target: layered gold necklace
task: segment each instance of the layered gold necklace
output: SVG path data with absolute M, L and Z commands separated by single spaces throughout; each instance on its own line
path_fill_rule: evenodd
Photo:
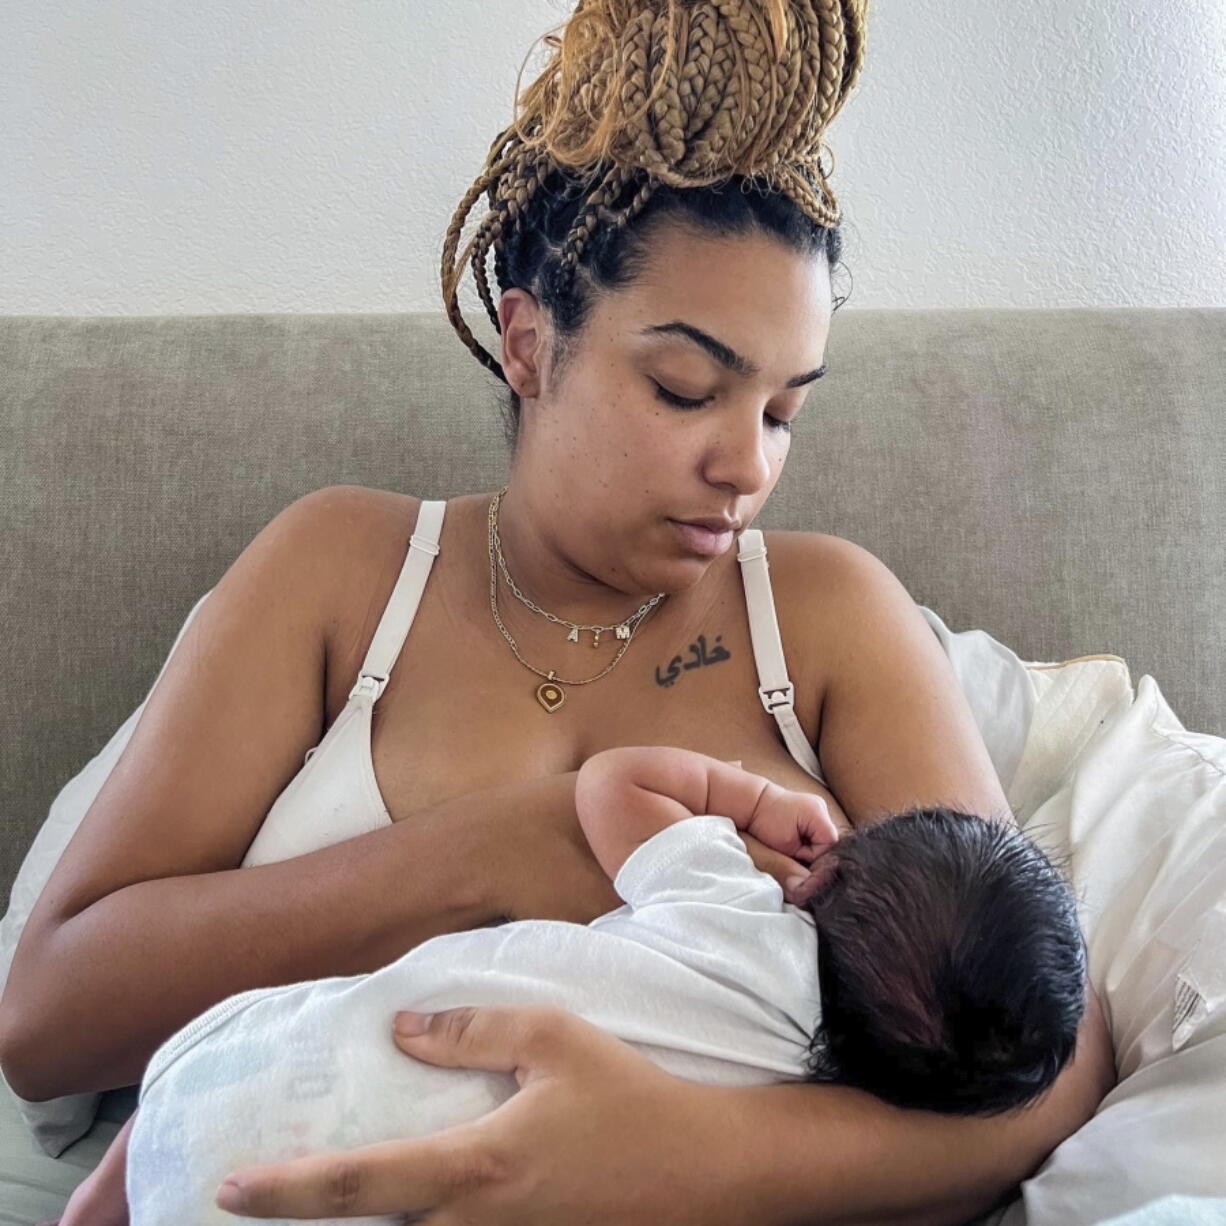
M 590 684 L 609 673 L 623 657 L 639 627 L 650 612 L 665 598 L 666 593 L 659 593 L 618 624 L 609 626 L 577 624 L 558 617 L 542 609 L 522 593 L 511 578 L 503 557 L 498 532 L 498 513 L 501 499 L 509 487 L 505 486 L 491 500 L 488 516 L 488 535 L 490 566 L 490 605 L 494 620 L 516 657 L 525 667 L 546 680 L 535 688 L 537 702 L 551 715 L 563 705 L 566 698 L 561 686 Z M 543 671 L 530 664 L 520 655 L 515 641 L 501 620 L 497 606 L 497 576 L 500 569 L 516 598 L 530 609 L 557 624 L 570 627 L 565 641 L 578 643 L 580 630 L 593 631 L 593 647 L 598 647 L 601 632 L 612 632 L 623 644 L 608 666 L 593 677 L 580 680 L 557 679 L 555 670 Z

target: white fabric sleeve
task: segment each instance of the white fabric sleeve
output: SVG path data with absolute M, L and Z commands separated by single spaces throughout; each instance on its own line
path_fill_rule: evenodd
M 721 815 L 698 815 L 669 825 L 641 844 L 627 857 L 613 883 L 616 893 L 635 909 L 658 903 L 698 902 L 779 914 L 784 908 L 783 890 L 773 878 L 756 867 L 732 819 Z

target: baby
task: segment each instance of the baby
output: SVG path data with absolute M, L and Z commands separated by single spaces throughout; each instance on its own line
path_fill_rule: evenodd
M 579 1014 L 632 1044 L 675 1075 L 733 1086 L 783 1081 L 842 1082 L 901 1106 L 966 1114 L 991 1114 L 1024 1105 L 1049 1086 L 1072 1055 L 1085 997 L 1084 947 L 1072 898 L 1058 873 L 1035 846 L 1011 826 L 945 808 L 919 809 L 884 820 L 841 839 L 820 797 L 782 788 L 758 775 L 695 752 L 664 747 L 627 747 L 597 753 L 582 766 L 575 785 L 578 816 L 594 854 L 626 904 L 586 925 L 530 919 L 432 938 L 375 973 L 257 989 L 223 1000 L 166 1041 L 148 1063 L 136 1114 L 98 1169 L 111 1182 L 124 1167 L 131 1226 L 234 1223 L 213 1201 L 223 1177 L 240 1167 L 433 1132 L 485 1115 L 517 1091 L 512 1074 L 438 1067 L 409 1058 L 391 1040 L 391 1016 L 401 1008 L 432 1012 L 464 1005 L 552 1004 Z M 757 869 L 739 836 L 741 830 L 792 858 L 819 882 L 805 906 L 791 904 L 774 878 Z M 391 1223 L 384 1215 L 343 1222 Z

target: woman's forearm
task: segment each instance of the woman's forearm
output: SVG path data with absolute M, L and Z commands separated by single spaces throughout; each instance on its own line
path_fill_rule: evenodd
M 18 1095 L 35 1100 L 138 1083 L 151 1055 L 172 1033 L 222 999 L 250 989 L 374 971 L 433 935 L 477 926 L 494 919 L 480 867 L 495 858 L 486 838 L 490 825 L 477 817 L 487 811 L 513 831 L 518 810 L 551 802 L 573 805 L 573 776 L 546 776 L 538 780 L 470 793 L 430 807 L 398 823 L 286 861 L 218 872 L 150 880 L 128 885 L 53 927 L 24 933 L 5 993 L 0 1055 L 5 1075 Z
M 993 1207 L 1036 1169 L 1054 1147 L 1088 1120 L 1115 1080 L 1109 1037 L 1096 1000 L 1087 1012 L 1076 1056 L 1040 1103 L 996 1117 L 962 1117 L 899 1109 L 861 1091 L 835 1085 L 788 1084 L 734 1089 L 712 1088 L 712 1110 L 735 1122 L 735 1134 L 744 1152 L 730 1157 L 745 1178 L 744 1202 L 754 1206 L 753 1220 L 766 1226 L 903 1226 L 955 1226 Z

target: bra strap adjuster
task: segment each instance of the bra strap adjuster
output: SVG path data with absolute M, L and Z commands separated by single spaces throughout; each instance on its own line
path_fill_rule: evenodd
M 789 681 L 784 686 L 771 688 L 763 687 L 758 690 L 760 699 L 766 711 L 773 714 L 777 708 L 793 708 L 794 688 L 793 684 Z
M 438 543 L 424 536 L 414 533 L 410 536 L 410 545 L 437 557 L 440 552 L 440 547 Z
M 388 677 L 363 672 L 348 696 L 350 701 L 368 701 L 373 705 L 382 694 L 388 682 Z

